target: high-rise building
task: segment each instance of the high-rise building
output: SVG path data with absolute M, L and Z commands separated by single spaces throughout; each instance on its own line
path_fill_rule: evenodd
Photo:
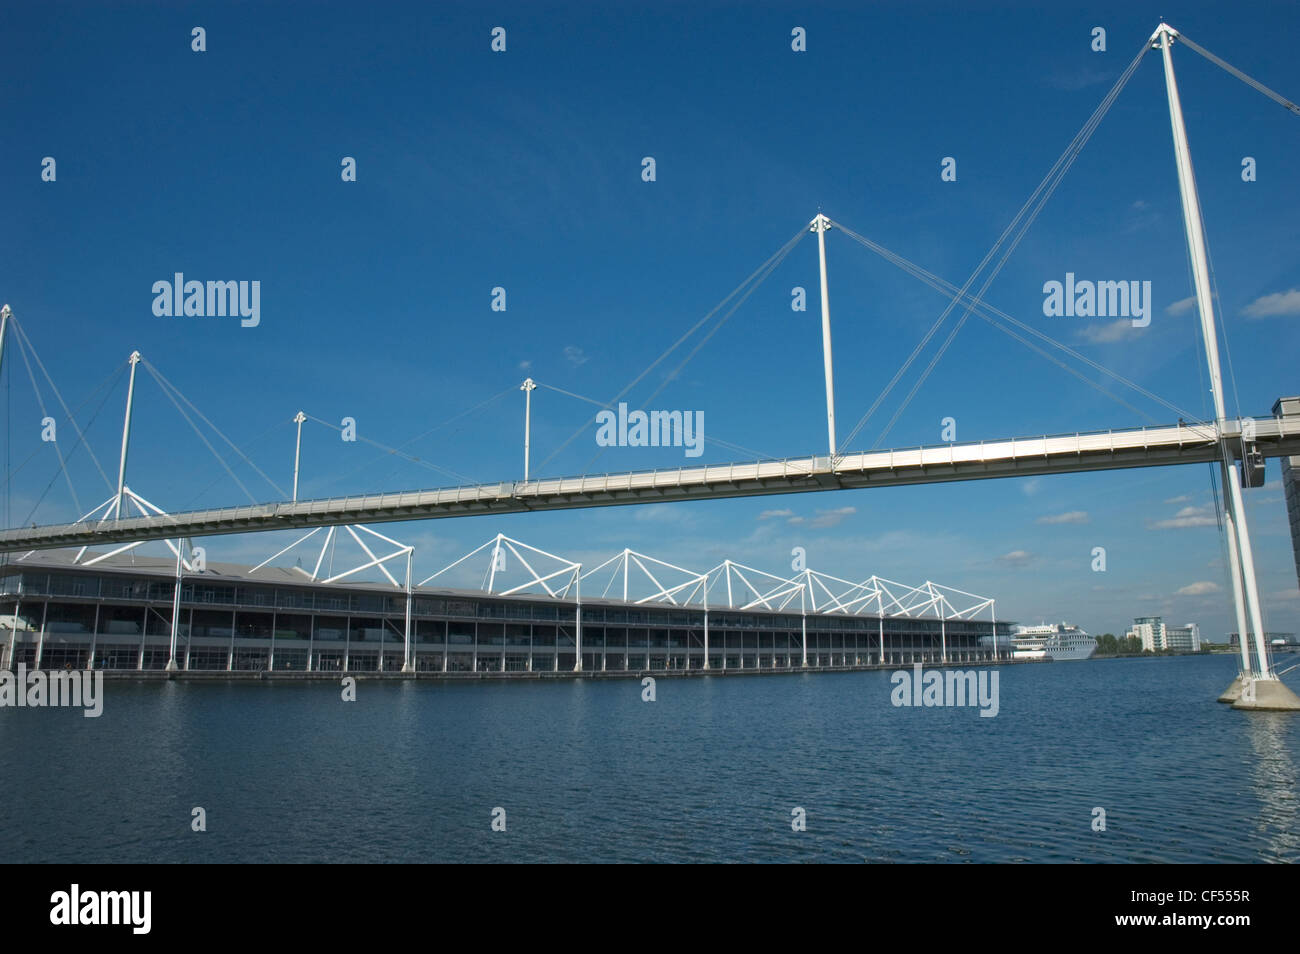
M 1164 623 L 1161 617 L 1135 618 L 1134 625 L 1126 632 L 1126 638 L 1135 638 L 1140 640 L 1143 651 L 1154 651 L 1158 642 L 1163 640 Z
M 1162 617 L 1141 617 L 1135 619 L 1134 625 L 1126 632 L 1126 637 L 1140 639 L 1144 651 L 1170 650 L 1188 652 L 1199 652 L 1201 643 L 1198 624 L 1188 623 L 1181 627 L 1165 625 Z
M 1163 648 L 1177 651 L 1192 652 L 1199 652 L 1201 645 L 1198 624 L 1188 623 L 1181 627 L 1165 626 L 1165 643 Z

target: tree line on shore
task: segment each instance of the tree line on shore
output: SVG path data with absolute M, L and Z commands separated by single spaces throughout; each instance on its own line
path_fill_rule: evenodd
M 1132 636 L 1118 637 L 1110 633 L 1106 633 L 1096 638 L 1096 648 L 1094 656 L 1129 656 L 1152 655 L 1168 655 L 1185 654 L 1184 650 L 1158 649 L 1152 651 L 1144 650 L 1140 638 Z M 1202 651 L 1206 651 L 1203 646 Z

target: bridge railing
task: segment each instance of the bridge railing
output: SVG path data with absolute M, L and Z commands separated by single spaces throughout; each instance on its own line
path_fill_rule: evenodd
M 527 482 L 499 482 L 366 495 L 351 495 L 188 511 L 103 522 L 102 526 L 125 531 L 189 523 L 201 515 L 203 524 L 236 527 L 245 522 L 281 518 L 291 527 L 293 518 L 411 509 L 485 503 L 522 497 L 547 497 L 568 494 L 614 494 L 665 487 L 699 486 L 742 481 L 808 478 L 878 468 L 891 469 L 947 463 L 958 464 L 993 458 L 1017 459 L 1065 453 L 1115 450 L 1119 447 L 1179 446 L 1212 443 L 1218 439 L 1214 422 L 1181 422 L 1176 425 L 1134 427 L 960 443 L 944 443 L 843 454 L 833 462 L 827 455 L 699 465 L 674 468 L 537 479 Z M 1274 418 L 1255 419 L 1257 437 L 1269 438 L 1300 429 L 1300 423 Z M 12 529 L 27 539 L 66 535 L 70 525 Z M 1131 437 L 1141 434 L 1141 443 Z

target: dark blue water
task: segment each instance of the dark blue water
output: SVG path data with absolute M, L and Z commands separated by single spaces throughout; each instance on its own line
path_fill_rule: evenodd
M 1104 862 L 1300 861 L 1296 771 L 1300 760 L 1300 715 L 1241 713 L 1213 701 L 1235 674 L 1235 659 L 1223 656 L 1054 663 L 1001 669 L 999 715 L 982 719 L 975 708 L 894 708 L 888 672 L 657 680 L 657 702 L 644 703 L 636 680 L 464 685 L 359 683 L 357 702 L 345 703 L 332 685 L 106 683 L 105 713 L 97 720 L 69 710 L 0 709 L 0 862 L 63 861 L 803 861 Z M 207 832 L 191 832 L 191 809 L 207 812 Z M 491 811 L 505 808 L 506 832 L 491 831 Z M 1092 831 L 1093 807 L 1105 808 L 1107 831 Z M 791 830 L 794 807 L 806 809 L 807 831 Z

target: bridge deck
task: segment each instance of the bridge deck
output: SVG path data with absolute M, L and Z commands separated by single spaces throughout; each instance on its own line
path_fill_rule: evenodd
M 1182 424 L 1171 426 L 950 444 L 844 455 L 833 465 L 827 456 L 465 486 L 451 488 L 251 505 L 100 522 L 51 525 L 0 531 L 0 552 L 337 525 L 442 518 L 470 515 L 763 495 L 1208 462 L 1219 459 L 1220 451 L 1213 424 Z M 1253 419 L 1255 444 L 1266 457 L 1300 455 L 1300 414 Z M 1239 437 L 1243 422 L 1229 420 L 1222 431 L 1227 438 Z

